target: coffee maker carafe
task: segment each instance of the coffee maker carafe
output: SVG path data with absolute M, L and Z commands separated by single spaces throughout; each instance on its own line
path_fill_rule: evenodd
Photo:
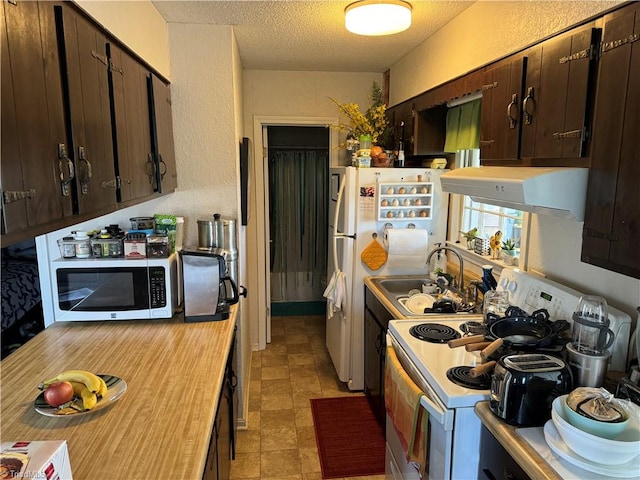
M 614 340 L 614 334 L 609 327 L 608 310 L 606 299 L 596 296 L 581 296 L 573 315 L 572 340 L 567 346 L 569 364 L 572 368 L 574 376 L 574 382 L 575 386 L 600 387 L 604 382 L 608 364 L 611 354 L 607 349 L 611 346 Z
M 180 253 L 182 261 L 184 296 L 184 310 L 186 322 L 194 322 L 220 320 L 228 319 L 230 315 L 229 307 L 239 301 L 237 286 L 229 276 L 225 275 L 226 267 L 224 257 L 211 250 L 201 249 L 197 247 L 186 247 Z

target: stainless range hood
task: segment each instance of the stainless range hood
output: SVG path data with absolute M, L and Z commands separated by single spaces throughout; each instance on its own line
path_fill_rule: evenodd
M 586 196 L 588 168 L 540 167 L 504 167 L 482 166 L 478 167 L 457 168 L 440 176 L 443 191 L 471 196 L 474 201 L 542 214 L 546 214 L 583 221 Z

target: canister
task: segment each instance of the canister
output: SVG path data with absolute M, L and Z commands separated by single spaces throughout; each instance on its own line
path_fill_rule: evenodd
M 75 250 L 76 258 L 90 258 L 91 254 L 90 240 L 87 232 L 78 231 L 74 233 L 75 246 Z
M 66 259 L 71 258 L 76 258 L 75 245 L 75 241 L 73 236 L 67 236 L 57 240 L 58 245 L 60 250 L 61 257 Z
M 198 230 L 198 246 L 202 248 L 213 248 L 217 242 L 215 225 L 213 218 L 206 218 L 197 220 Z
M 214 238 L 214 247 L 220 248 L 228 252 L 233 254 L 237 252 L 236 243 L 236 222 L 232 219 L 222 219 L 220 214 L 214 214 L 215 233 Z
M 130 217 L 131 225 L 133 230 L 155 230 L 155 222 L 153 217 Z

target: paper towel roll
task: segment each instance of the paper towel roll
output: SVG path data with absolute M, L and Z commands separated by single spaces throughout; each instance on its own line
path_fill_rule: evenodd
M 424 229 L 387 229 L 385 237 L 388 247 L 388 253 L 387 266 L 394 268 L 409 268 L 412 270 L 424 270 L 428 253 L 428 232 Z

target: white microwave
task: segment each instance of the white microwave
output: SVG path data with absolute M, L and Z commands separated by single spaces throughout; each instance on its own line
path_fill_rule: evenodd
M 177 255 L 173 254 L 167 258 L 129 259 L 64 259 L 60 258 L 51 262 L 50 267 L 54 321 L 87 321 L 149 319 L 164 319 L 172 317 L 178 306 L 177 263 Z

